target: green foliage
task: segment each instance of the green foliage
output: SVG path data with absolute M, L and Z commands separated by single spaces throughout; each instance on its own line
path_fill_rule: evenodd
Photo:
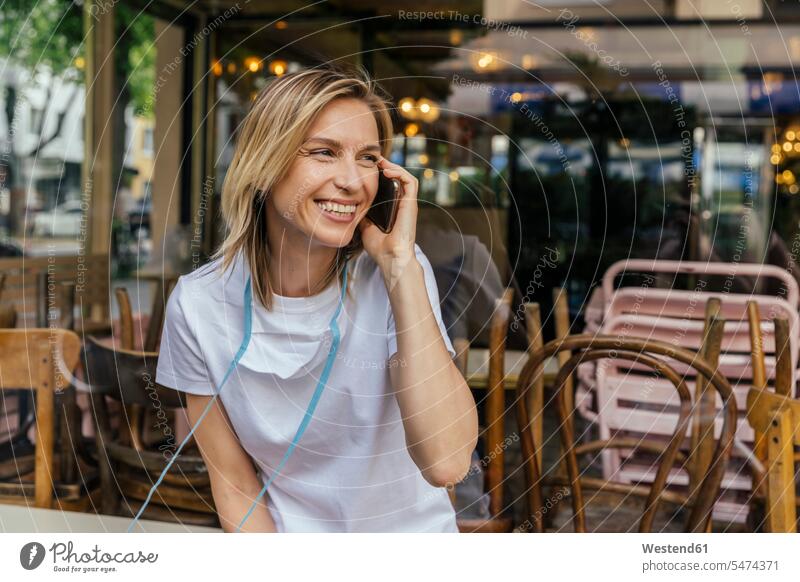
M 78 57 L 85 58 L 83 1 L 77 0 L 0 0 L 0 55 L 33 72 L 48 68 L 56 75 L 79 82 L 83 82 L 83 70 L 79 69 L 76 61 Z M 115 27 L 118 41 L 115 46 L 115 63 L 119 89 L 125 97 L 129 97 L 136 110 L 146 110 L 147 97 L 152 93 L 155 77 L 155 27 L 153 17 L 127 6 L 124 1 L 104 0 L 100 6 L 104 11 L 113 7 L 115 14 Z
M 75 65 L 75 59 L 83 54 L 83 12 L 81 7 L 69 0 L 4 0 L 0 9 L 0 56 L 7 58 L 33 72 L 38 71 L 45 66 L 59 76 L 65 73 L 66 78 L 81 78 L 82 73 Z
M 116 5 L 116 28 L 119 41 L 116 51 L 116 59 L 118 78 L 127 80 L 127 87 L 126 91 L 136 112 L 144 112 L 145 116 L 153 117 L 152 108 L 148 106 L 148 100 L 154 89 L 155 77 L 155 59 L 156 55 L 155 40 L 155 23 L 154 18 L 128 6 L 121 2 Z

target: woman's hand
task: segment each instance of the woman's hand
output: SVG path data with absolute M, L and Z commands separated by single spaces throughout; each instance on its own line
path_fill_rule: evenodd
M 395 223 L 390 233 L 384 233 L 366 216 L 358 225 L 366 251 L 380 267 L 389 291 L 410 262 L 416 260 L 414 246 L 416 237 L 418 180 L 404 168 L 380 156 L 378 163 L 379 170 L 388 178 L 398 180 L 401 187 Z

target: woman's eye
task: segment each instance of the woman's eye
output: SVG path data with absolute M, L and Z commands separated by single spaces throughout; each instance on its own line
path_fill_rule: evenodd
M 312 154 L 317 155 L 321 155 L 327 157 L 335 157 L 332 151 L 328 149 L 325 149 L 321 150 L 316 150 L 311 152 Z
M 367 161 L 372 163 L 376 163 L 378 162 L 378 158 L 376 156 L 372 155 L 366 155 L 363 159 Z

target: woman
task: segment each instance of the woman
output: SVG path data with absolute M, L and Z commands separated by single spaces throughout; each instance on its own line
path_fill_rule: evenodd
M 180 279 L 168 302 L 157 375 L 159 384 L 187 392 L 187 412 L 192 426 L 206 413 L 194 435 L 208 468 L 216 508 L 224 531 L 309 532 L 366 531 L 457 532 L 455 516 L 445 487 L 465 477 L 477 438 L 477 416 L 471 392 L 451 359 L 455 354 L 441 317 L 438 294 L 430 264 L 415 242 L 418 180 L 388 159 L 393 135 L 388 103 L 364 72 L 350 74 L 330 68 L 306 70 L 276 79 L 261 92 L 244 122 L 223 188 L 222 209 L 228 232 L 214 262 Z M 379 172 L 403 186 L 394 228 L 386 235 L 365 216 L 378 190 Z M 326 381 L 311 418 L 288 460 L 283 459 L 322 379 Z M 321 377 L 335 340 L 338 347 L 328 377 Z M 251 341 L 235 361 L 249 326 Z M 253 297 L 250 310 L 244 291 L 249 286 Z

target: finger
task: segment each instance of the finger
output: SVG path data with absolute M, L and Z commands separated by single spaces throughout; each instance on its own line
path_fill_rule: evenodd
M 418 186 L 418 181 L 416 177 L 401 166 L 392 163 L 382 156 L 379 157 L 379 166 L 385 177 L 399 180 L 401 187 L 401 192 L 399 198 L 402 205 L 404 200 L 411 198 L 417 198 Z
M 358 224 L 358 227 L 362 233 L 362 234 L 371 227 L 377 228 L 377 227 L 370 218 L 365 216 Z
M 398 169 L 388 168 L 382 170 L 384 175 L 389 178 L 395 178 L 401 181 L 402 184 L 413 186 L 417 183 L 417 179 L 409 172 L 403 168 L 399 167 Z
M 396 164 L 383 157 L 378 160 L 378 164 L 383 171 L 396 172 L 402 172 L 406 171 L 404 167 L 398 164 Z

